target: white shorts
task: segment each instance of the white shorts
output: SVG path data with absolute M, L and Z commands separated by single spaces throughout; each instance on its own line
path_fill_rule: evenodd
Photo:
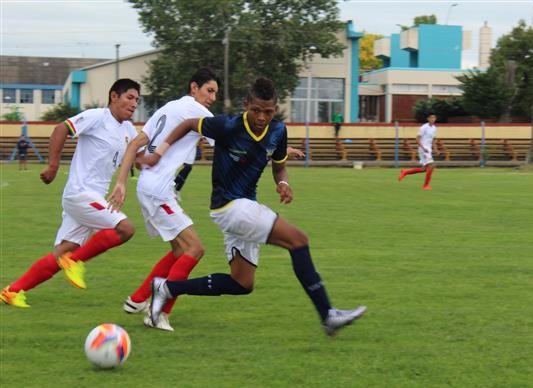
M 118 223 L 127 218 L 125 214 L 121 212 L 112 212 L 107 208 L 108 204 L 104 197 L 97 193 L 91 192 L 86 192 L 75 195 L 70 195 L 62 198 L 62 204 L 63 208 L 62 219 L 62 223 L 57 233 L 54 246 L 56 246 L 65 240 L 81 245 L 85 242 L 93 231 L 105 229 L 114 229 Z
M 259 260 L 259 245 L 267 242 L 278 215 L 266 206 L 251 200 L 242 198 L 233 201 L 221 209 L 210 213 L 212 219 L 219 227 L 223 233 L 227 258 L 231 262 L 234 257 L 235 251 L 239 252 L 241 256 L 251 264 L 257 267 Z
M 421 165 L 424 166 L 426 165 L 434 162 L 431 151 L 427 153 L 420 147 L 418 149 L 419 160 Z
M 193 224 L 193 221 L 187 216 L 179 205 L 176 199 L 163 201 L 137 191 L 137 196 L 141 206 L 141 210 L 145 221 L 145 225 L 149 235 L 153 237 L 160 236 L 165 242 L 173 240 L 185 229 Z

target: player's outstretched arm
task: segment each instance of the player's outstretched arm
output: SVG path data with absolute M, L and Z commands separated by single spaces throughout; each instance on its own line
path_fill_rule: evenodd
M 68 128 L 64 122 L 62 122 L 55 127 L 50 137 L 49 150 L 49 157 L 48 166 L 41 172 L 40 177 L 42 181 L 46 184 L 51 183 L 55 178 L 60 165 L 61 154 L 66 140 L 69 132 Z
M 162 156 L 170 146 L 187 134 L 191 130 L 198 130 L 198 124 L 200 119 L 187 119 L 182 122 L 173 129 L 167 137 L 155 150 L 153 154 L 144 157 L 143 163 L 150 166 L 157 164 Z
M 293 195 L 292 190 L 288 182 L 288 175 L 285 164 L 284 162 L 278 163 L 272 162 L 272 169 L 274 181 L 276 184 L 276 190 L 280 195 L 280 202 L 286 204 L 292 202 Z
M 300 159 L 305 157 L 305 153 L 301 151 L 298 149 L 288 146 L 287 149 L 287 154 L 289 159 Z
M 126 194 L 126 182 L 131 168 L 137 156 L 138 149 L 148 144 L 148 136 L 143 132 L 141 132 L 133 139 L 126 149 L 125 154 L 120 167 L 116 183 L 108 199 L 108 207 L 113 211 L 119 211 L 125 202 Z

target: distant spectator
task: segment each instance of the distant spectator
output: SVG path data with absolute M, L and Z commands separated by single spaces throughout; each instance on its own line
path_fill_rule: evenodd
M 341 110 L 337 110 L 332 116 L 332 121 L 334 125 L 335 135 L 336 138 L 339 137 L 340 129 L 341 129 L 341 125 L 344 121 L 344 119 L 343 114 L 339 111 Z
M 21 135 L 17 143 L 18 156 L 19 162 L 19 170 L 27 170 L 27 163 L 26 165 L 27 157 L 27 151 L 29 147 L 29 144 L 26 139 L 24 135 Z

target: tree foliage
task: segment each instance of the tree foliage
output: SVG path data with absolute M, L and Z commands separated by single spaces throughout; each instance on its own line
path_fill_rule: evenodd
M 508 99 L 509 99 L 510 91 L 502 81 L 501 74 L 490 68 L 487 72 L 474 71 L 470 71 L 456 78 L 461 82 L 460 87 L 463 91 L 462 99 L 465 110 L 472 115 L 485 119 L 490 118 L 499 117 L 505 112 Z
M 65 103 L 60 103 L 51 107 L 46 111 L 42 114 L 41 118 L 43 121 L 60 122 L 65 120 L 77 114 L 78 113 L 78 109 L 69 105 Z
M 419 26 L 421 24 L 437 24 L 437 17 L 433 14 L 431 15 L 421 15 L 414 17 L 412 26 L 400 25 L 401 30 L 404 31 L 410 29 L 410 28 Z
M 498 72 L 503 76 L 503 81 L 508 87 L 510 94 L 508 102 L 508 111 L 515 115 L 531 117 L 532 113 L 533 99 L 533 26 L 528 26 L 522 19 L 518 24 L 510 33 L 499 38 L 495 49 L 492 51 L 490 59 L 490 69 Z
M 363 71 L 368 71 L 382 67 L 382 61 L 378 58 L 374 56 L 374 42 L 377 40 L 382 38 L 382 35 L 374 34 L 369 34 L 365 33 L 363 37 L 359 40 L 360 46 L 360 52 L 359 56 L 360 62 L 360 69 Z
M 430 98 L 417 101 L 417 102 L 413 107 L 413 112 L 417 122 L 425 122 L 427 118 L 430 114 L 436 114 L 438 122 L 447 122 L 450 117 L 465 116 L 466 114 L 462 104 L 462 100 L 457 98 L 441 99 Z
M 22 121 L 23 119 L 23 115 L 18 106 L 9 106 L 8 108 L 9 112 L 2 114 L 2 118 L 7 121 Z
M 421 15 L 414 18 L 413 23 L 414 26 L 417 26 L 421 24 L 437 24 L 437 17 L 433 14 L 429 15 Z
M 165 2 L 157 2 L 150 0 L 129 0 L 139 12 L 139 17 L 145 31 L 153 34 L 156 47 L 162 50 L 160 56 L 150 64 L 149 76 L 145 81 L 151 93 L 150 102 L 157 106 L 186 93 L 189 77 L 200 66 L 209 66 L 223 78 L 225 42 L 229 42 L 229 85 L 221 85 L 219 96 L 223 97 L 223 88 L 228 88 L 233 107 L 240 108 L 242 99 L 250 83 L 259 75 L 273 79 L 282 100 L 297 86 L 299 73 L 306 62 L 312 58 L 314 48 L 322 57 L 339 56 L 344 48 L 338 40 L 337 33 L 341 32 L 345 25 L 339 21 L 337 2 L 333 0 L 208 0 L 199 1 L 179 0 Z M 213 109 L 220 110 L 222 97 Z
M 510 33 L 499 38 L 496 46 L 492 51 L 490 59 L 490 67 L 485 73 L 477 71 L 458 77 L 462 84 L 461 87 L 464 91 L 463 99 L 465 108 L 472 114 L 484 118 L 497 118 L 501 121 L 508 121 L 511 115 L 527 117 L 531 117 L 533 108 L 533 28 L 526 25 L 524 21 L 520 21 Z

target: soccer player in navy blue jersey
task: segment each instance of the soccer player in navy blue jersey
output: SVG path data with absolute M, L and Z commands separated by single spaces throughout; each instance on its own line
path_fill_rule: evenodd
M 237 295 L 249 294 L 253 291 L 255 274 L 259 259 L 259 246 L 266 243 L 287 249 L 291 257 L 294 272 L 317 310 L 326 334 L 334 335 L 338 329 L 349 324 L 364 314 L 366 307 L 361 306 L 353 310 L 338 310 L 331 306 L 325 287 L 312 262 L 307 235 L 266 206 L 256 202 L 256 189 L 258 181 L 267 164 L 271 161 L 273 178 L 282 203 L 288 204 L 292 201 L 293 195 L 285 165 L 287 157 L 287 132 L 284 122 L 273 119 L 277 111 L 277 97 L 272 81 L 260 77 L 250 89 L 244 104 L 245 112 L 239 116 L 226 115 L 186 120 L 180 124 L 152 154 L 144 157 L 143 164 L 150 166 L 156 164 L 169 146 L 192 130 L 215 140 L 212 173 L 212 190 L 210 212 L 211 217 L 223 232 L 226 253 L 231 269 L 231 274 L 215 273 L 204 277 L 181 281 L 168 281 L 162 278 L 155 278 L 152 283 L 151 316 L 155 323 L 167 299 L 183 294 L 213 296 L 228 294 Z

